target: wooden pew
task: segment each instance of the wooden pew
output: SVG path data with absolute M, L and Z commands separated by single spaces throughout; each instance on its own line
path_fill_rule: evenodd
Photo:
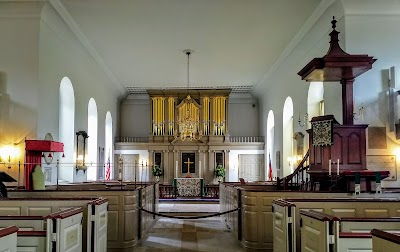
M 373 252 L 383 252 L 396 251 L 400 251 L 400 238 L 399 234 L 395 234 L 387 232 L 377 229 L 373 229 L 371 232 L 372 238 L 372 242 Z
M 48 235 L 46 231 L 18 231 L 17 234 L 17 251 L 33 251 L 37 252 L 52 251 L 50 250 L 51 246 L 48 250 L 46 245 L 47 235 Z
M 83 212 L 82 208 L 72 208 L 60 211 L 52 214 L 47 217 L 47 223 L 46 248 L 52 248 L 47 251 L 79 252 L 82 252 L 83 247 L 82 230 Z
M 295 251 L 300 249 L 300 243 L 301 239 L 300 232 L 300 210 L 313 210 L 337 217 L 342 218 L 384 218 L 397 217 L 400 210 L 400 201 L 383 199 L 280 199 L 272 201 L 274 215 L 273 219 L 274 243 L 276 238 L 278 243 L 275 251 L 285 251 L 283 250 L 277 250 L 282 246 L 281 243 L 283 243 L 287 246 L 292 245 L 287 251 Z M 280 216 L 285 216 L 285 213 L 291 212 L 290 220 L 287 216 L 286 220 L 282 220 Z M 295 237 L 296 242 L 292 244 L 288 237 Z M 282 230 L 280 233 L 274 229 Z M 284 226 L 280 225 L 286 222 Z
M 70 185 L 59 185 L 57 190 L 48 190 L 48 186 L 45 190 L 37 191 L 9 190 L 9 198 L 47 198 L 51 197 L 58 198 L 87 197 L 100 197 L 108 199 L 107 223 L 107 251 L 119 251 L 122 249 L 130 249 L 136 245 L 147 230 L 151 227 L 155 220 L 155 215 L 138 210 L 142 208 L 152 212 L 158 212 L 158 183 L 129 183 L 109 182 L 91 183 L 78 183 Z M 84 224 L 84 230 L 86 227 L 84 222 Z
M 0 247 L 1 251 L 14 252 L 18 251 L 17 250 L 17 234 L 18 228 L 14 226 L 8 226 L 10 227 L 2 228 L 0 230 Z
M 82 208 L 68 208 L 45 217 L 46 221 L 46 226 L 45 230 L 38 230 L 22 231 L 15 227 L 18 230 L 16 238 L 16 251 L 24 251 L 47 252 L 54 251 L 77 252 L 82 252 L 82 224 L 83 212 Z M 10 216 L 18 219 L 15 220 L 23 221 L 21 216 Z M 26 222 L 31 221 L 27 218 L 24 218 Z M 3 249 L 1 244 L 0 248 Z M 0 250 L 1 251 L 8 251 L 6 250 Z
M 7 227 L 13 225 L 17 227 L 19 231 L 44 231 L 46 228 L 46 217 L 48 216 L 16 216 L 8 215 L 6 216 L 0 216 L 0 228 L 2 228 Z
M 104 248 L 107 248 L 107 230 L 108 216 L 107 212 L 108 200 L 104 198 L 0 198 L 0 202 L 1 206 L 0 213 L 0 226 L 2 226 L 1 219 L 6 222 L 4 225 L 10 223 L 10 217 L 6 217 L 3 215 L 10 215 L 14 216 L 19 227 L 24 228 L 40 231 L 46 229 L 40 229 L 41 222 L 40 218 L 44 218 L 37 215 L 47 216 L 64 209 L 72 207 L 83 207 L 83 227 L 84 229 L 83 236 L 85 251 L 100 251 Z M 22 220 L 31 218 L 31 224 L 27 221 Z
M 301 220 L 301 251 L 372 251 L 373 250 L 371 230 L 374 227 L 381 229 L 390 230 L 389 232 L 395 232 L 400 233 L 399 218 L 340 218 L 311 210 L 300 210 Z

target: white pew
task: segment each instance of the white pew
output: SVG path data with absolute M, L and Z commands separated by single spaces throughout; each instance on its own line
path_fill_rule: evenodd
M 51 248 L 47 249 L 46 246 L 47 234 L 48 236 L 47 231 L 18 231 L 17 236 L 17 252 L 44 252 L 51 251 Z
M 373 248 L 372 243 L 372 237 L 370 233 L 373 227 L 384 229 L 392 233 L 400 233 L 399 218 L 340 218 L 311 210 L 300 210 L 301 220 L 301 251 L 335 251 L 339 252 L 346 251 L 357 251 L 372 252 Z M 332 250 L 324 250 L 321 248 L 329 248 Z
M 84 212 L 83 217 L 84 230 L 83 235 L 85 251 L 92 252 L 103 251 L 101 250 L 107 248 L 107 234 L 108 216 L 107 212 L 108 204 L 108 199 L 104 198 L 74 198 L 67 197 L 63 198 L 0 198 L 0 215 L 26 216 L 21 218 L 30 218 L 27 216 L 32 215 L 36 216 L 41 215 L 46 216 L 54 212 L 72 207 L 82 207 Z M 25 228 L 21 230 L 45 230 L 43 229 L 37 229 L 39 224 L 32 228 L 29 222 L 25 222 L 25 224 L 18 224 L 18 227 Z M 0 227 L 2 225 L 1 216 L 0 217 Z M 18 220 L 18 216 L 14 218 Z M 4 225 L 9 223 L 5 222 Z M 23 221 L 17 221 L 22 223 Z
M 0 252 L 16 252 L 17 250 L 17 234 L 18 228 L 14 226 L 10 226 L 5 228 L 0 229 Z
M 295 199 L 280 199 L 272 201 L 274 215 L 273 228 L 274 233 L 273 236 L 278 235 L 273 239 L 278 241 L 277 245 L 274 244 L 274 251 L 299 251 L 300 247 L 300 210 L 313 210 L 325 213 L 337 217 L 371 218 L 393 217 L 398 216 L 398 212 L 400 212 L 400 201 L 387 199 L 307 199 L 297 198 Z M 279 220 L 280 216 L 284 216 L 288 213 L 291 213 L 291 216 L 286 216 L 287 220 Z M 282 247 L 281 243 L 286 245 L 288 250 L 280 249 Z M 291 242 L 290 237 L 295 237 L 295 243 Z M 282 226 L 278 225 L 284 223 L 286 224 Z M 278 232 L 280 228 L 282 231 Z
M 376 229 L 371 230 L 372 240 L 373 252 L 383 252 L 396 251 L 400 251 L 400 235 L 391 233 Z
M 66 252 L 81 252 L 83 247 L 82 230 L 82 225 L 83 217 L 82 208 L 73 208 L 54 213 L 48 216 L 47 227 L 46 243 L 47 251 Z

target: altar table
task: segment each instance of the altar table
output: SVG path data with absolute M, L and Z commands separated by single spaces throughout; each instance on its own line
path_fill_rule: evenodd
M 177 196 L 186 197 L 201 197 L 202 195 L 203 179 L 201 178 L 175 178 L 174 180 L 177 191 Z

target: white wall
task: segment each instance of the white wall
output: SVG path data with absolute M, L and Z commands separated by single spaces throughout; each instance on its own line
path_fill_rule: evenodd
M 275 117 L 275 124 L 274 149 L 275 153 L 270 153 L 275 162 L 276 151 L 280 151 L 280 166 L 273 169 L 282 169 L 282 164 L 288 160 L 283 160 L 282 149 L 282 140 L 283 136 L 282 129 L 282 123 L 283 107 L 286 97 L 292 97 L 294 109 L 293 114 L 296 118 L 294 118 L 294 132 L 302 132 L 308 138 L 306 127 L 300 127 L 297 122 L 299 111 L 303 116 L 307 109 L 307 99 L 309 83 L 302 80 L 297 73 L 311 60 L 316 57 L 322 57 L 328 52 L 329 46 L 329 34 L 331 31 L 331 21 L 333 15 L 338 21 L 337 26 L 337 30 L 342 31 L 339 37 L 342 48 L 346 48 L 343 44 L 344 27 L 343 14 L 343 9 L 340 3 L 336 2 L 325 9 L 319 18 L 315 18 L 315 23 L 309 26 L 305 25 L 299 33 L 295 46 L 282 55 L 270 72 L 266 73 L 263 80 L 259 84 L 253 91 L 253 94 L 257 96 L 260 106 L 259 116 L 260 130 L 260 134 L 266 136 L 266 123 L 268 111 L 273 110 Z M 325 114 L 333 114 L 341 123 L 341 86 L 337 83 L 324 83 Z
M 345 18 L 346 22 L 346 44 L 348 52 L 356 54 L 367 54 L 374 57 L 378 60 L 373 64 L 373 68 L 361 76 L 357 78 L 354 84 L 355 104 L 356 110 L 362 103 L 365 109 L 364 120 L 355 121 L 356 124 L 361 123 L 369 124 L 369 126 L 382 127 L 386 126 L 387 132 L 387 149 L 369 149 L 367 144 L 367 155 L 394 155 L 400 146 L 400 141 L 396 139 L 393 132 L 389 132 L 388 113 L 388 101 L 387 97 L 388 85 L 385 75 L 385 70 L 394 65 L 400 71 L 400 33 L 397 32 L 400 25 L 400 13 L 393 13 L 393 10 L 399 10 L 394 1 L 381 0 L 379 8 L 364 6 L 364 11 L 360 10 L 357 6 L 349 5 L 354 1 L 349 1 L 347 14 Z M 397 181 L 383 181 L 382 187 L 400 187 L 400 158 L 397 156 Z M 395 120 L 397 124 L 399 119 L 398 114 Z M 395 112 L 399 112 L 399 108 L 395 108 Z M 400 85 L 397 83 L 398 90 Z M 399 74 L 396 79 L 399 80 Z
M 118 107 L 120 93 L 111 83 L 108 77 L 89 53 L 50 4 L 46 4 L 42 12 L 42 18 L 40 24 L 39 73 L 39 78 L 40 82 L 38 96 L 41 102 L 38 107 L 38 138 L 42 137 L 48 132 L 52 133 L 55 140 L 58 140 L 58 102 L 58 90 L 60 81 L 64 76 L 68 76 L 73 84 L 75 95 L 75 132 L 82 130 L 88 132 L 88 114 L 87 105 L 91 97 L 95 98 L 97 105 L 98 119 L 99 123 L 97 133 L 97 145 L 104 148 L 105 144 L 105 125 L 104 123 L 107 111 L 110 111 L 115 125 L 118 117 L 117 111 Z M 76 178 L 75 169 L 71 169 L 64 179 L 70 181 L 72 176 Z M 113 136 L 117 135 L 115 129 L 113 129 Z M 74 155 L 74 153 L 65 153 L 65 155 Z
M 120 131 L 121 132 L 120 136 L 141 137 L 148 136 L 150 132 L 150 101 L 148 95 L 129 95 L 126 99 L 122 101 L 120 114 L 121 118 Z
M 259 131 L 258 110 L 259 107 L 257 101 L 254 97 L 249 94 L 232 94 L 229 96 L 228 119 L 229 127 L 228 131 L 231 136 L 258 136 Z
M 0 2 L 0 69 L 0 148 L 4 145 L 8 145 L 21 142 L 18 146 L 20 155 L 10 162 L 16 163 L 24 160 L 24 137 L 30 139 L 36 137 L 37 122 L 38 92 L 39 79 L 38 75 L 39 39 L 39 29 L 40 13 L 43 3 L 27 2 L 10 2 Z M 6 172 L 16 179 L 18 178 L 18 165 L 12 165 L 12 169 Z M 23 166 L 20 173 L 23 174 Z

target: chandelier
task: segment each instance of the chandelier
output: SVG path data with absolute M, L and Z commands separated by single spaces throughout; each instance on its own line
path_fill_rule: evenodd
M 202 137 L 202 133 L 200 129 L 200 124 L 199 117 L 200 115 L 198 106 L 196 106 L 196 102 L 193 100 L 189 94 L 189 59 L 192 52 L 194 51 L 190 50 L 186 50 L 182 51 L 187 55 L 187 91 L 188 95 L 182 102 L 179 106 L 181 110 L 179 112 L 177 123 L 178 127 L 178 131 L 175 135 L 175 138 L 179 138 L 183 141 L 187 141 L 198 140 Z

